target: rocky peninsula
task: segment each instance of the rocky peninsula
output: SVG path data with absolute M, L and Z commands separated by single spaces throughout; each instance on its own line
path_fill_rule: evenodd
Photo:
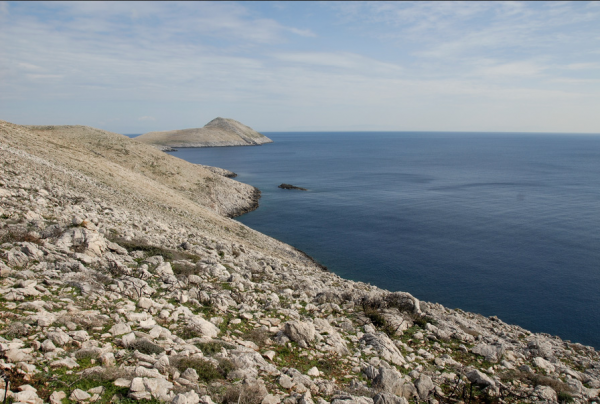
M 239 122 L 231 119 L 217 117 L 201 128 L 197 128 L 145 133 L 135 138 L 136 140 L 144 143 L 151 144 L 159 148 L 164 149 L 198 147 L 246 146 L 253 145 L 259 145 L 272 142 L 272 140 L 249 127 Z
M 346 280 L 325 270 L 298 250 L 249 228 L 229 217 L 255 208 L 258 190 L 197 165 L 191 164 L 121 135 L 83 126 L 19 126 L 0 120 L 0 389 L 12 403 L 37 404 L 163 402 L 174 404 L 278 404 L 527 403 L 600 402 L 600 357 L 593 348 L 545 334 L 537 334 L 498 319 L 419 300 L 405 292 L 389 292 L 368 284 Z

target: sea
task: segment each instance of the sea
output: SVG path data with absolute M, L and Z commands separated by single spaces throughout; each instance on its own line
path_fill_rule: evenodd
M 543 332 L 600 349 L 600 136 L 568 134 L 399 132 L 284 132 L 264 134 L 275 142 L 260 146 L 180 149 L 170 154 L 190 162 L 221 167 L 239 174 L 236 180 L 253 185 L 262 191 L 259 209 L 235 219 L 254 229 L 299 248 L 342 277 L 372 284 L 391 291 L 405 291 L 422 300 L 489 316 L 495 315 L 507 323 L 516 324 L 534 332 Z M 281 183 L 304 187 L 307 191 L 279 189 Z

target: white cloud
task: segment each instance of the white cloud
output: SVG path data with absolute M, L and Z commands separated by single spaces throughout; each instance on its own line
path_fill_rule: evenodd
M 281 61 L 296 64 L 318 67 L 332 67 L 349 70 L 360 70 L 364 73 L 369 71 L 372 73 L 392 72 L 397 73 L 402 70 L 400 66 L 390 63 L 386 63 L 370 58 L 365 57 L 357 54 L 346 52 L 288 52 L 282 53 L 272 54 L 272 57 Z
M 537 76 L 547 68 L 528 61 L 518 61 L 520 62 L 504 63 L 486 67 L 481 70 L 481 74 L 488 76 Z
M 290 27 L 292 28 L 288 28 L 289 31 L 297 35 L 305 37 L 317 37 L 317 36 L 314 32 L 309 29 L 301 29 Z
M 402 47 L 409 41 L 421 44 L 418 55 L 441 58 L 462 57 L 470 53 L 503 50 L 517 51 L 524 50 L 538 54 L 543 54 L 558 47 L 572 47 L 572 52 L 583 47 L 587 50 L 597 49 L 600 32 L 600 8 L 589 3 L 517 2 L 361 2 L 350 3 L 341 2 L 331 5 L 340 12 L 341 19 L 352 25 L 354 30 L 364 34 L 389 40 L 396 38 L 396 47 Z
M 57 74 L 27 74 L 26 77 L 33 80 L 55 79 L 61 79 L 65 76 Z
M 434 129 L 460 129 L 459 119 L 481 122 L 488 108 L 505 111 L 504 120 L 531 109 L 531 105 L 545 105 L 551 111 L 575 110 L 568 105 L 583 105 L 581 114 L 599 106 L 600 90 L 595 82 L 600 61 L 589 50 L 600 45 L 600 29 L 592 23 L 600 16 L 599 7 L 567 4 L 495 3 L 361 3 L 307 4 L 312 12 L 290 19 L 290 6 L 274 7 L 267 13 L 255 3 L 40 2 L 32 6 L 19 2 L 8 5 L 0 34 L 0 65 L 0 100 L 15 110 L 16 105 L 70 105 L 95 105 L 88 114 L 105 114 L 92 122 L 145 125 L 143 131 L 150 131 L 155 124 L 178 127 L 202 125 L 213 113 L 238 118 L 247 117 L 252 127 L 258 119 L 284 127 L 293 121 L 310 121 L 332 110 L 331 126 L 353 119 L 355 126 L 377 120 L 399 125 L 424 119 L 423 125 L 440 125 Z M 328 7 L 339 9 L 339 19 L 332 17 Z M 132 126 L 127 133 L 138 132 Z
M 571 70 L 600 70 L 600 63 L 573 63 L 566 65 L 565 68 Z
M 21 62 L 16 65 L 20 68 L 27 70 L 39 70 L 43 69 L 41 67 L 30 63 Z
M 8 2 L 4 1 L 0 1 L 0 18 L 7 16 L 8 16 L 9 12 L 9 9 Z

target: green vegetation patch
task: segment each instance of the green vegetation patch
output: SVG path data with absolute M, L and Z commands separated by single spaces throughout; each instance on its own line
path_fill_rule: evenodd
M 298 348 L 295 343 L 289 343 L 291 347 L 287 345 L 274 347 L 272 348 L 277 354 L 277 358 L 281 359 L 281 365 L 288 367 L 292 367 L 304 374 L 310 369 L 315 366 L 326 374 L 337 379 L 341 378 L 348 373 L 348 370 L 340 357 L 335 354 L 330 354 L 320 358 L 311 358 L 308 356 L 301 356 L 300 352 L 306 352 L 304 349 Z
M 206 355 L 211 356 L 221 352 L 222 348 L 229 349 L 233 349 L 234 347 L 233 345 L 220 341 L 212 341 L 208 342 L 201 342 L 194 344 Z
M 214 366 L 213 362 L 202 358 L 178 356 L 170 359 L 170 363 L 182 373 L 189 368 L 194 369 L 198 375 L 200 380 L 206 383 L 219 379 L 225 379 L 228 373 L 236 369 L 231 361 L 222 358 L 218 360 L 218 365 Z
M 381 312 L 377 305 L 366 302 L 362 304 L 364 313 L 371 321 L 373 325 L 377 328 L 381 330 L 385 333 L 391 338 L 396 336 L 395 333 L 396 330 L 389 324 Z

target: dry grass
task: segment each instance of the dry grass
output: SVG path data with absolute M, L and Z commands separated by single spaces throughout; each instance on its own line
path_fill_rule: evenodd
M 223 395 L 223 404 L 260 404 L 265 396 L 267 392 L 265 388 L 257 384 L 253 384 L 251 385 L 235 385 L 228 388 Z

